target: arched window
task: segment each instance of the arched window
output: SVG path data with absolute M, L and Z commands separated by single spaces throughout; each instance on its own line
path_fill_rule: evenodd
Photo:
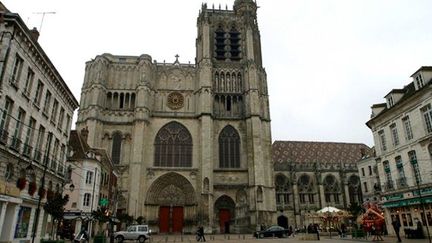
M 324 178 L 323 185 L 324 189 L 325 201 L 327 203 L 334 203 L 339 204 L 340 202 L 340 187 L 338 182 L 334 175 L 328 175 Z
M 279 207 L 280 204 L 282 206 L 287 205 L 291 203 L 293 199 L 292 194 L 292 189 L 291 184 L 286 176 L 282 175 L 283 174 L 278 174 L 275 179 L 276 197 L 276 203 Z
M 348 184 L 349 196 L 351 205 L 353 203 L 359 203 L 362 201 L 362 197 L 360 185 L 360 180 L 358 176 L 354 175 L 353 174 L 350 178 L 349 176 Z
M 240 139 L 239 135 L 235 129 L 231 126 L 226 126 L 221 132 L 219 136 L 219 156 L 220 168 L 240 168 Z
M 160 129 L 156 136 L 155 143 L 155 154 L 154 165 L 162 167 L 192 167 L 192 146 L 193 146 L 191 134 L 189 132 L 184 126 L 179 123 L 175 122 L 171 122 L 166 125 Z
M 122 136 L 120 132 L 115 132 L 112 137 L 112 155 L 112 160 L 114 164 L 118 164 L 120 163 L 121 153 L 121 144 Z
M 301 204 L 315 204 L 315 191 L 314 184 L 312 179 L 309 175 L 305 174 L 302 174 L 298 180 L 299 196 L 299 200 Z

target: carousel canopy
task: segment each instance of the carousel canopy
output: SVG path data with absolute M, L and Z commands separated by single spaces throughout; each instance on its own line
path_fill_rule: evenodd
M 326 207 L 325 207 L 317 211 L 319 213 L 334 213 L 342 211 L 342 210 L 339 209 L 334 207 L 328 206 Z

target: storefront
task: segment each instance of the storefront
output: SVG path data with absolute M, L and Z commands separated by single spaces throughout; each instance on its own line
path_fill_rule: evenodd
M 387 229 L 392 229 L 391 223 L 395 220 L 399 221 L 402 228 L 416 228 L 419 220 L 423 227 L 432 226 L 432 195 L 427 195 L 420 197 L 419 196 L 417 191 L 407 196 L 417 196 L 415 197 L 409 198 L 402 194 L 399 196 L 399 200 L 388 201 L 383 203 L 385 210 Z
M 0 242 L 10 242 L 16 237 L 14 237 L 17 218 L 16 216 L 20 207 L 22 203 L 22 199 L 19 198 L 20 192 L 16 187 L 16 186 L 11 183 L 6 183 L 0 180 Z

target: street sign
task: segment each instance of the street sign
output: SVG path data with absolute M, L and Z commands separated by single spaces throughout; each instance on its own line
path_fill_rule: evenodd
M 107 206 L 108 204 L 108 199 L 107 198 L 104 198 L 100 199 L 99 205 L 102 206 Z

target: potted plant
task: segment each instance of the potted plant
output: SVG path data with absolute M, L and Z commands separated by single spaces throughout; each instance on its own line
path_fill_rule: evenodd
M 16 186 L 21 190 L 23 190 L 25 188 L 26 184 L 26 179 L 23 177 L 19 177 L 21 178 L 18 178 Z
M 29 195 L 33 196 L 36 191 L 37 187 L 36 182 L 33 181 L 29 183 L 29 187 L 28 191 Z

